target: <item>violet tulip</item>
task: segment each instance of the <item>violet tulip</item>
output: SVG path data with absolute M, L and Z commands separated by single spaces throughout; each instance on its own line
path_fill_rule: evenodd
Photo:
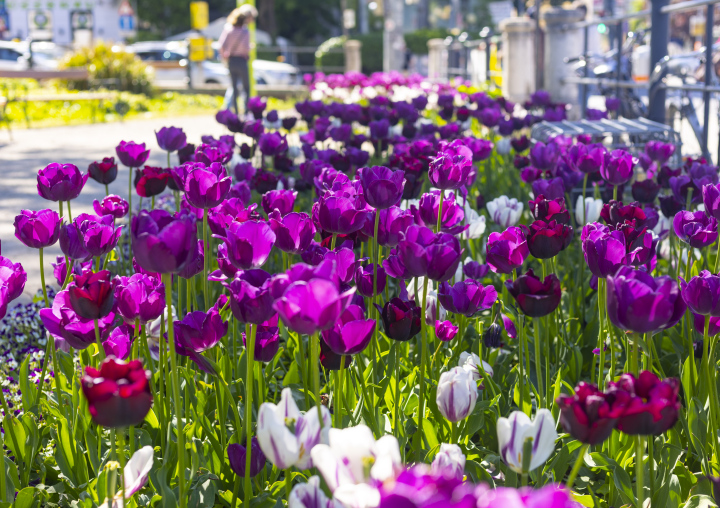
M 534 318 L 542 317 L 551 313 L 558 307 L 561 297 L 561 286 L 556 274 L 550 274 L 542 281 L 534 275 L 533 270 L 531 269 L 524 274 L 518 277 L 513 281 L 506 281 L 505 285 L 510 295 L 514 298 L 520 309 L 526 316 Z
M 21 214 L 16 216 L 14 221 L 15 235 L 23 244 L 29 247 L 38 249 L 48 247 L 56 243 L 59 237 L 62 222 L 57 212 L 48 209 L 37 211 L 21 210 Z
M 560 155 L 560 147 L 554 142 L 552 141 L 546 144 L 542 142 L 537 142 L 530 150 L 530 158 L 532 162 L 532 165 L 542 170 L 554 170 Z
M 278 209 L 269 213 L 268 223 L 276 236 L 276 247 L 282 251 L 291 254 L 298 254 L 306 250 L 309 246 L 315 235 L 316 230 L 312 220 L 306 213 L 301 213 L 293 212 L 287 214 L 283 217 Z
M 149 380 L 150 372 L 144 369 L 141 360 L 133 360 L 127 363 L 110 357 L 104 360 L 97 371 L 94 367 L 87 367 L 81 381 L 81 387 L 88 404 L 89 411 L 94 423 L 107 428 L 121 428 L 141 424 L 152 406 L 152 397 Z
M 187 145 L 187 137 L 182 128 L 174 127 L 162 127 L 160 130 L 155 132 L 156 140 L 161 149 L 167 152 L 174 152 L 181 149 Z
M 353 199 L 341 196 L 333 195 L 321 198 L 318 204 L 317 214 L 319 226 L 325 231 L 334 234 L 350 234 L 362 229 L 365 223 L 369 218 L 369 213 L 364 210 L 358 210 Z
M 196 163 L 186 166 L 187 172 L 184 182 L 185 195 L 192 206 L 206 210 L 220 205 L 227 195 L 232 184 L 232 179 L 228 176 L 224 166 L 219 163 L 215 162 L 208 165 L 201 163 Z
M 446 233 L 434 233 L 429 228 L 415 225 L 409 227 L 398 245 L 399 255 L 409 274 L 414 277 L 426 276 L 435 281 L 447 281 L 453 276 L 459 264 L 462 251 L 459 241 L 456 237 Z
M 272 211 L 277 209 L 283 217 L 284 216 L 292 212 L 295 202 L 297 196 L 297 192 L 292 190 L 274 190 L 264 193 L 261 200 L 262 208 L 268 216 Z
M 270 291 L 270 274 L 260 269 L 253 269 L 240 272 L 237 277 L 229 283 L 224 284 L 230 291 L 230 307 L 235 318 L 241 323 L 250 323 L 259 325 L 271 318 L 275 312 L 272 307 L 274 299 Z
M 450 342 L 457 334 L 459 330 L 458 326 L 453 325 L 451 321 L 443 321 L 435 320 L 435 335 L 440 341 L 445 342 Z
M 651 333 L 674 326 L 685 313 L 686 305 L 681 295 L 676 281 L 668 276 L 653 277 L 648 273 L 625 266 L 618 268 L 617 274 L 607 276 L 607 307 L 608 317 L 612 323 L 620 329 L 632 331 L 638 333 Z
M 375 293 L 373 289 L 375 276 L 374 275 L 374 271 L 376 266 L 378 267 L 377 280 L 376 279 L 377 294 L 382 294 L 385 289 L 386 283 L 386 272 L 382 266 L 370 263 L 369 265 L 356 267 L 354 278 L 356 287 L 359 294 L 365 297 L 371 298 Z
M 90 178 L 101 184 L 107 185 L 113 182 L 117 178 L 118 170 L 114 157 L 104 157 L 101 162 L 95 161 L 89 164 L 88 169 L 88 174 Z
M 106 356 L 113 356 L 118 359 L 125 360 L 129 357 L 132 349 L 132 345 L 134 337 L 134 330 L 129 324 L 123 324 L 114 328 L 107 339 L 102 342 L 103 349 Z
M 272 318 L 258 325 L 255 332 L 254 360 L 265 363 L 271 362 L 279 350 L 280 342 L 279 338 L 278 317 L 276 313 Z M 246 345 L 246 334 L 244 331 L 242 334 L 243 345 Z
M 694 248 L 704 248 L 714 243 L 718 237 L 717 219 L 713 217 L 708 217 L 704 212 L 700 211 L 693 212 L 687 211 L 680 211 L 675 216 L 673 220 L 673 225 L 674 231 L 678 238 L 689 245 Z
M 132 218 L 131 232 L 133 252 L 139 266 L 150 272 L 163 274 L 168 273 L 177 273 L 183 269 L 186 264 L 192 260 L 195 253 L 197 238 L 197 226 L 194 216 L 184 211 L 174 215 L 162 210 L 153 210 L 149 212 L 142 210 L 139 215 Z
M 585 261 L 590 270 L 596 277 L 604 278 L 610 275 L 614 275 L 619 267 L 626 264 L 626 248 L 625 237 L 621 231 L 613 230 L 604 225 L 596 223 L 590 223 L 583 228 L 581 237 L 582 245 Z
M 231 468 L 236 475 L 241 478 L 245 478 L 246 468 L 246 447 L 240 444 L 234 443 L 228 445 L 227 450 L 228 459 Z M 250 466 L 249 477 L 253 478 L 262 471 L 266 464 L 266 458 L 260 447 L 256 437 L 252 437 L 251 441 Z
M 213 235 L 213 237 L 223 240 L 227 248 L 227 259 L 239 270 L 245 270 L 262 266 L 269 257 L 276 238 L 275 234 L 267 222 L 248 221 L 243 223 L 233 222 L 226 228 L 225 235 Z
M 642 181 L 637 181 L 632 184 L 631 189 L 633 199 L 641 203 L 652 203 L 658 195 L 662 187 L 652 179 L 647 179 Z
M 680 278 L 682 298 L 693 313 L 703 315 L 709 315 L 715 317 L 720 317 L 720 276 L 713 274 L 707 270 L 703 270 L 688 282 Z
M 150 150 L 145 148 L 145 143 L 138 144 L 134 142 L 121 141 L 119 145 L 116 148 L 116 153 L 122 164 L 130 168 L 138 168 L 143 165 L 144 165 L 148 158 Z
M 456 314 L 461 314 L 467 317 L 472 317 L 482 311 L 490 309 L 497 299 L 497 292 L 492 285 L 484 286 L 471 279 L 457 282 L 452 286 L 447 282 L 443 282 L 439 285 L 438 292 L 438 298 L 443 307 L 449 312 Z
M 203 371 L 212 374 L 216 373 L 208 360 L 203 357 L 201 353 L 215 346 L 223 336 L 227 334 L 228 324 L 223 321 L 217 309 L 213 307 L 207 312 L 199 311 L 189 312 L 182 320 L 173 322 L 175 345 L 177 354 L 189 357 Z
M 675 152 L 676 147 L 674 145 L 657 140 L 649 140 L 645 146 L 645 151 L 649 158 L 660 165 L 665 164 Z
M 720 220 L 720 184 L 715 185 L 711 184 L 707 184 L 702 187 L 702 196 L 705 212 L 709 216 L 715 218 L 716 220 Z
M 604 393 L 598 389 L 596 385 L 580 382 L 572 396 L 564 395 L 557 398 L 556 402 L 560 409 L 560 422 L 564 430 L 580 442 L 591 445 L 600 445 L 610 436 L 618 420 L 623 414 L 630 400 L 629 394 L 623 391 L 612 391 Z
M 606 151 L 602 145 L 596 145 L 574 144 L 568 151 L 566 159 L 571 168 L 586 174 L 590 174 L 598 172 L 602 167 L 604 162 Z
M 429 174 L 430 182 L 436 187 L 442 190 L 454 190 L 464 186 L 474 168 L 472 164 L 473 158 L 472 151 L 457 140 L 447 146 L 445 150 L 439 152 L 438 157 L 431 161 L 430 165 Z
M 233 222 L 241 223 L 250 220 L 261 220 L 260 215 L 256 212 L 257 204 L 251 204 L 246 208 L 242 199 L 234 197 L 225 200 L 218 206 L 208 210 L 208 224 L 211 232 L 216 235 L 222 235 L 230 224 Z
M 134 325 L 137 320 L 142 325 L 159 318 L 166 306 L 164 284 L 154 277 L 139 273 L 136 273 L 129 277 L 118 276 L 114 292 L 115 304 L 115 310 L 127 324 Z
M 123 218 L 129 212 L 129 206 L 128 202 L 119 196 L 115 195 L 108 195 L 101 200 L 103 201 L 93 200 L 93 208 L 96 214 L 100 216 L 109 215 L 116 219 Z
M 190 259 L 178 273 L 179 278 L 187 279 L 191 279 L 195 276 L 203 272 L 204 266 L 204 244 L 203 240 L 197 240 L 196 247 Z
M 633 170 L 634 164 L 632 155 L 626 151 L 622 150 L 615 150 L 610 153 L 606 154 L 604 163 L 600 170 L 601 175 L 605 181 L 614 186 L 622 185 L 630 180 L 633 174 Z
M 363 195 L 368 204 L 377 210 L 380 209 L 387 209 L 400 203 L 402 196 L 405 182 L 404 178 L 405 172 L 400 170 L 394 171 L 384 166 L 375 166 L 368 168 L 363 168 L 358 171 L 358 176 L 363 189 Z
M 679 380 L 675 378 L 660 380 L 652 371 L 642 371 L 637 378 L 628 373 L 622 375 L 618 381 L 610 383 L 608 393 L 627 392 L 630 398 L 625 409 L 619 419 L 617 425 L 618 430 L 629 435 L 659 435 L 672 428 L 678 419 L 681 406 L 678 395 L 680 386 Z
M 64 341 L 71 347 L 81 350 L 96 342 L 94 320 L 83 318 L 76 314 L 70 301 L 69 292 L 65 290 L 57 293 L 50 308 L 40 309 L 40 317 L 47 330 L 56 340 Z M 105 340 L 108 336 L 113 327 L 114 313 L 111 312 L 98 320 L 101 340 Z
M 6 257 L 0 256 L 0 320 L 4 317 L 7 311 L 7 307 L 10 302 L 18 298 L 23 292 L 27 278 L 27 274 L 20 263 L 14 263 Z
M 60 239 L 62 246 L 63 236 L 63 230 L 75 227 L 82 241 L 83 247 L 92 257 L 99 257 L 108 254 L 117 246 L 121 233 L 121 227 L 114 228 L 114 219 L 110 216 L 106 215 L 101 217 L 88 214 L 79 214 L 72 223 L 62 227 Z
M 75 165 L 69 164 L 52 163 L 37 172 L 37 189 L 40 196 L 51 201 L 69 201 L 78 197 L 88 179 L 89 174 L 83 175 Z
M 463 227 L 462 222 L 465 217 L 465 213 L 462 206 L 457 201 L 454 194 L 452 193 L 448 196 L 444 196 L 443 201 L 441 225 L 441 231 L 452 234 L 456 234 L 461 231 Z M 420 216 L 416 218 L 416 224 L 427 226 L 434 229 L 438 222 L 438 215 L 440 212 L 440 207 L 441 191 L 435 190 L 422 195 L 419 201 L 417 212 Z
M 420 332 L 421 328 L 421 309 L 412 302 L 406 301 L 396 297 L 389 301 L 381 308 L 376 303 L 376 306 L 381 313 L 385 334 L 391 339 L 396 341 L 405 342 L 409 340 Z
M 319 331 L 331 328 L 338 320 L 341 314 L 347 307 L 355 291 L 355 287 L 341 294 L 336 284 L 328 280 L 315 278 L 305 282 L 296 282 L 289 286 L 282 297 L 275 302 L 273 306 L 286 326 L 297 333 L 311 335 Z
M 333 327 L 322 331 L 321 334 L 323 340 L 330 348 L 335 353 L 339 355 L 354 355 L 364 350 L 369 344 L 374 332 L 376 321 L 373 319 L 365 319 L 364 313 L 361 307 L 354 305 L 349 305 L 343 312 Z
M 510 274 L 516 269 L 522 266 L 529 253 L 527 242 L 525 235 L 521 228 L 517 227 L 510 227 L 501 233 L 494 232 L 489 235 L 486 248 L 487 254 L 486 261 L 492 271 L 496 273 Z
M 531 185 L 533 194 L 538 195 L 543 195 L 550 199 L 557 199 L 565 196 L 565 185 L 563 180 L 560 176 L 555 178 L 545 179 L 541 178 L 533 181 Z
M 463 273 L 467 278 L 478 280 L 483 279 L 487 275 L 490 270 L 489 264 L 481 264 L 475 261 L 467 261 L 467 258 L 463 266 Z

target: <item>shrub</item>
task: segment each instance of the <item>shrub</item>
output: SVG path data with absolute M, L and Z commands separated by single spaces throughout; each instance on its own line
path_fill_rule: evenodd
M 428 49 L 427 42 L 431 39 L 439 38 L 443 39 L 449 35 L 449 32 L 443 28 L 435 28 L 431 29 L 422 29 L 407 33 L 404 35 L 406 46 L 413 54 L 420 55 L 428 54 Z
M 370 74 L 374 72 L 379 72 L 383 70 L 383 35 L 381 31 L 357 36 L 352 38 L 361 42 L 362 72 L 366 74 Z
M 152 87 L 146 65 L 132 53 L 121 50 L 115 52 L 112 47 L 103 43 L 99 43 L 92 48 L 84 48 L 70 54 L 62 61 L 61 66 L 65 68 L 87 67 L 89 74 L 89 80 L 67 80 L 66 85 L 68 89 L 86 90 L 99 84 L 120 90 L 135 93 L 152 94 Z

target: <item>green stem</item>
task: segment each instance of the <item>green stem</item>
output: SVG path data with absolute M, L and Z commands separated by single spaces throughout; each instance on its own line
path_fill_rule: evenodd
M 319 355 L 319 334 L 315 333 L 309 337 L 310 343 L 310 350 L 312 369 L 313 391 L 317 407 L 318 417 L 320 427 L 322 430 L 323 424 L 322 405 L 320 395 Z
M 438 234 L 441 231 L 442 223 L 442 213 L 444 197 L 444 191 L 440 190 L 439 206 L 438 211 L 438 215 L 437 226 L 436 230 Z
M 44 265 L 43 248 L 39 248 L 40 270 L 41 284 L 43 292 L 45 307 L 50 307 L 49 300 L 47 294 L 47 290 L 45 280 Z
M 636 455 L 635 459 L 636 471 L 636 490 L 637 508 L 643 508 L 644 496 L 644 470 L 642 462 L 642 458 L 644 453 L 643 436 L 640 435 L 636 435 Z
M 206 311 L 208 311 L 210 307 L 210 296 L 208 286 L 208 270 L 210 254 L 208 228 L 208 210 L 204 210 L 203 215 L 203 229 L 204 251 L 203 281 L 204 287 L 204 298 Z
M 289 503 L 289 498 L 291 494 L 292 489 L 291 474 L 291 467 L 288 467 L 285 471 L 285 496 Z
M 566 483 L 566 488 L 571 491 L 573 486 L 576 478 L 578 474 L 584 460 L 584 456 L 589 446 L 588 444 L 583 444 L 579 450 L 576 460 Z
M 15 460 L 18 465 L 20 479 L 24 479 L 24 473 L 25 463 L 19 455 L 24 450 L 19 447 L 19 443 L 15 431 L 15 425 L 11 424 L 9 427 L 9 433 L 13 444 L 18 456 L 15 457 Z M 4 412 L 6 420 L 11 422 L 15 417 L 8 406 L 2 389 L 0 389 L 0 403 Z M 4 431 L 8 431 L 8 425 L 3 425 Z M 0 457 L 4 462 L 5 453 L 3 453 Z M 18 420 L 18 424 L 22 427 L 22 423 Z M 20 481 L 23 485 L 19 487 L 24 487 L 24 482 Z M 3 461 L 2 465 L 4 470 L 5 465 Z
M 251 460 L 252 416 L 252 405 L 254 382 L 254 354 L 257 325 L 250 323 L 250 334 L 246 341 L 246 363 L 247 367 L 246 382 L 245 416 L 246 438 L 246 465 L 244 483 L 244 506 L 249 506 L 252 495 L 251 476 L 250 478 Z
M 599 327 L 598 345 L 599 349 L 600 361 L 598 376 L 598 385 L 600 390 L 603 390 L 605 379 L 604 373 L 605 363 L 605 337 L 603 328 L 604 322 L 603 318 L 604 300 L 604 279 L 598 277 L 598 305 Z
M 108 184 L 105 184 L 106 197 L 107 196 L 109 195 L 109 191 Z
M 538 395 L 541 399 L 540 403 L 540 407 L 546 407 L 544 397 L 543 383 L 541 353 L 542 332 L 540 330 L 540 318 L 533 318 L 534 325 L 535 343 L 534 342 L 535 356 L 535 363 Z
M 398 341 L 393 341 L 393 348 L 395 356 L 395 371 L 394 373 L 395 377 L 394 392 L 393 422 L 394 434 L 396 438 L 400 436 L 399 419 L 400 389 L 400 356 L 398 352 Z
M 72 220 L 71 203 L 68 199 L 67 204 L 68 212 L 68 216 L 69 222 L 72 222 L 73 218 Z
M 179 488 L 179 507 L 186 508 L 185 483 L 185 446 L 183 416 L 183 409 L 180 398 L 180 384 L 178 374 L 177 355 L 174 337 L 174 327 L 172 322 L 168 322 L 167 330 L 170 349 L 171 371 L 173 395 L 177 421 L 178 472 Z M 166 302 L 166 306 L 168 310 L 172 308 L 172 274 L 163 274 Z
M 421 325 L 422 329 L 421 340 L 421 358 L 419 374 L 419 387 L 418 426 L 415 441 L 415 458 L 417 462 L 422 462 L 421 453 L 423 434 L 423 423 L 425 408 L 425 375 L 427 359 L 427 326 L 425 320 L 427 291 L 429 283 L 427 275 L 424 280 L 422 301 L 421 308 Z
M 100 357 L 100 362 L 104 361 L 105 357 L 105 353 L 103 345 L 101 340 L 99 328 L 99 323 L 98 319 L 95 319 L 94 322 L 95 336 L 97 344 L 99 350 L 98 353 Z

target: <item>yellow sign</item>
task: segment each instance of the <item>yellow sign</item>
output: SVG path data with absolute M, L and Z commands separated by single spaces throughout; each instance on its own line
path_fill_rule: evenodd
M 209 23 L 209 18 L 208 3 L 204 1 L 192 1 L 190 4 L 191 28 L 197 30 L 201 30 L 207 27 Z
M 211 44 L 211 40 L 200 36 L 188 39 L 189 43 L 189 60 L 195 62 L 202 61 L 213 58 L 213 50 Z

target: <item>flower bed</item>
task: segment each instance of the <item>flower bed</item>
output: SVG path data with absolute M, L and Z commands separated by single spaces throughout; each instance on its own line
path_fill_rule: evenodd
M 15 219 L 15 235 L 46 264 L 42 250 L 58 242 L 64 254 L 53 262 L 54 285 L 46 284 L 33 303 L 9 308 L 27 282 L 22 267 L 0 257 L 0 293 L 5 381 L 0 402 L 4 416 L 2 437 L 8 459 L 0 470 L 0 505 L 89 506 L 417 507 L 716 506 L 713 493 L 719 466 L 715 335 L 720 331 L 720 279 L 715 245 L 720 207 L 719 169 L 702 160 L 688 160 L 678 169 L 666 165 L 675 148 L 655 140 L 638 153 L 604 148 L 602 140 L 583 136 L 531 144 L 526 130 L 538 120 L 564 118 L 565 108 L 539 91 L 523 106 L 479 91 L 391 75 L 365 76 L 313 76 L 313 96 L 282 118 L 261 99 L 251 99 L 252 119 L 221 110 L 216 117 L 229 134 L 191 145 L 180 127 L 161 128 L 154 141 L 167 155 L 169 168 L 148 167 L 149 140 L 120 141 L 115 153 L 82 171 L 72 164 L 53 163 L 38 172 L 38 193 L 53 204 L 47 210 L 21 212 Z M 108 196 L 94 204 L 94 213 L 71 217 L 70 203 L 88 185 L 105 185 L 128 175 L 128 196 Z

